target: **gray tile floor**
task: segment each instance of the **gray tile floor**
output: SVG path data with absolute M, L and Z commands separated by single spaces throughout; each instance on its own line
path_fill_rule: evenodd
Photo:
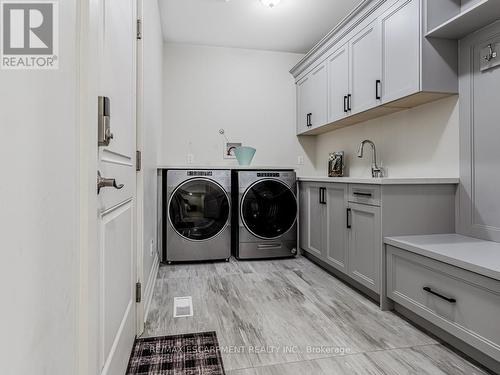
M 359 374 L 395 374 L 432 374 L 469 375 L 485 373 L 393 313 L 381 312 L 378 306 L 303 257 L 294 259 L 267 261 L 216 263 L 164 266 L 160 268 L 144 336 L 168 335 L 208 331 L 216 331 L 223 351 L 223 359 L 228 375 Z M 173 297 L 192 296 L 195 316 L 187 318 L 173 318 Z

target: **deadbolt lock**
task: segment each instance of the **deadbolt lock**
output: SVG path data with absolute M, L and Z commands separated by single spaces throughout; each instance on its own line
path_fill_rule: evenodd
M 108 146 L 113 138 L 113 134 L 110 127 L 110 98 L 103 96 L 99 96 L 98 99 L 98 146 Z

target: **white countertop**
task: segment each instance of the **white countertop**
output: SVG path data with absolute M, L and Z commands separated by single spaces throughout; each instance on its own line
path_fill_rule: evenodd
M 287 170 L 295 170 L 295 167 L 291 166 L 279 166 L 281 167 L 273 166 L 262 166 L 258 165 L 242 166 L 236 164 L 226 165 L 196 165 L 191 165 L 161 165 L 156 168 L 159 169 L 175 169 L 198 170 L 270 170 L 274 171 Z
M 299 176 L 297 180 L 308 182 L 329 182 L 344 183 L 363 184 L 386 185 L 412 185 L 435 184 L 458 184 L 460 180 L 457 178 L 363 178 L 341 177 L 305 176 Z
M 404 236 L 394 237 L 385 237 L 384 242 L 389 245 L 440 261 L 495 279 L 500 281 L 500 243 L 482 240 L 455 234 L 439 234 L 435 235 Z

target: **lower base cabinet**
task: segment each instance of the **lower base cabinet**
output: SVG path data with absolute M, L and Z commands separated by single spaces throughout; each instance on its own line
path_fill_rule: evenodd
M 333 182 L 299 181 L 299 241 L 301 249 L 342 274 L 346 276 L 346 280 L 370 295 L 380 295 L 384 285 L 382 275 L 384 267 L 382 263 L 383 237 L 388 236 L 445 233 L 453 233 L 455 226 L 455 202 L 456 184 L 392 185 L 358 184 Z
M 387 245 L 386 251 L 387 263 L 387 297 L 431 323 L 487 355 L 495 360 L 500 362 L 500 300 L 500 281 L 495 280 L 448 264 L 401 249 Z
M 300 200 L 301 216 L 301 237 L 300 242 L 303 249 L 378 294 L 380 290 L 380 279 L 381 229 L 380 208 L 373 205 L 349 202 L 349 185 L 342 183 L 330 183 L 326 184 L 308 183 L 301 186 Z
M 319 259 L 326 261 L 330 265 L 343 272 L 347 272 L 347 234 L 346 229 L 347 185 L 343 184 L 331 184 L 325 185 L 315 183 L 311 183 L 303 186 L 299 194 L 300 208 L 300 244 L 302 248 Z
M 348 209 L 349 221 L 348 226 L 348 254 L 349 258 L 348 275 L 366 287 L 378 293 L 380 290 L 380 273 L 381 251 L 381 228 L 380 207 L 363 204 L 349 202 Z

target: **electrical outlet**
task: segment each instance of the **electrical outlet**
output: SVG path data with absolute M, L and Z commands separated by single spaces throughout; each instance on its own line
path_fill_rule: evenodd
M 154 252 L 154 241 L 155 240 L 151 239 L 150 244 L 150 256 L 153 256 Z
M 194 155 L 192 153 L 188 153 L 187 156 L 187 164 L 193 164 L 194 162 Z
M 297 160 L 297 164 L 300 165 L 304 165 L 304 157 L 300 155 L 301 156 L 298 156 Z
M 226 159 L 235 159 L 236 157 L 234 153 L 234 148 L 243 146 L 242 145 L 242 143 L 236 143 L 224 142 L 223 147 L 223 158 Z

